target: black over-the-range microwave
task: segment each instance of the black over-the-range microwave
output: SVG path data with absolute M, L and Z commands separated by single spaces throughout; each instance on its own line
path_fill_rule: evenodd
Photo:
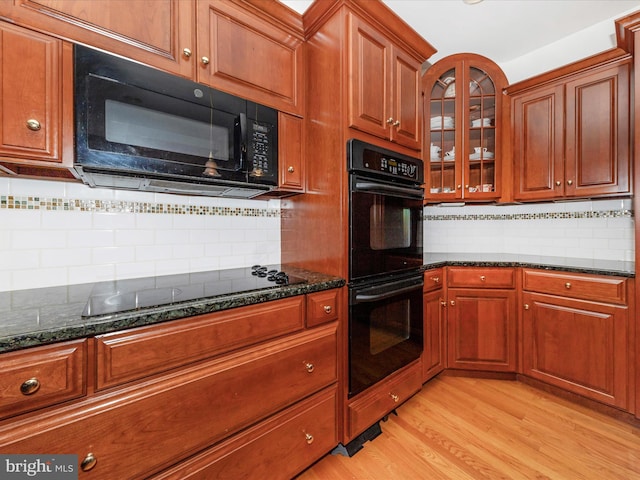
M 252 198 L 273 189 L 277 184 L 278 114 L 276 110 L 138 63 L 82 46 L 76 45 L 74 54 L 75 101 L 75 174 L 89 186 L 240 198 Z

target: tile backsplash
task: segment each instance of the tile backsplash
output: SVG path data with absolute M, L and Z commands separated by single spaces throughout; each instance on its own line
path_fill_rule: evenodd
M 280 238 L 281 208 L 279 200 L 262 201 L 196 197 L 90 188 L 81 184 L 53 181 L 0 178 L 0 291 L 12 290 L 248 266 L 254 264 L 276 264 L 280 262 Z M 634 261 L 634 221 L 630 199 L 505 206 L 425 206 L 424 241 L 427 252 L 497 252 L 630 261 Z
M 456 207 L 446 206 L 425 206 L 424 239 L 425 252 L 470 252 L 488 253 L 493 252 L 610 260 L 634 261 L 634 222 L 631 199 L 617 200 L 603 200 L 500 206 L 489 205 Z
M 172 195 L 90 188 L 76 183 L 35 180 L 0 178 L 0 291 L 82 283 L 108 280 L 241 267 L 256 264 L 276 264 L 280 262 L 280 200 L 244 200 Z

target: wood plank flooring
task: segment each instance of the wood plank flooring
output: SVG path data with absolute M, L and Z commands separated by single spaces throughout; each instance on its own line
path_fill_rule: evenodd
M 328 455 L 299 476 L 297 480 L 336 480 L 340 479 L 379 480 L 445 480 L 520 480 L 540 479 L 561 480 L 640 480 L 640 429 L 620 421 L 518 382 L 513 381 L 441 376 L 426 384 L 421 392 L 397 409 L 398 416 L 390 415 L 388 422 L 380 422 L 383 433 L 350 458 L 339 455 Z

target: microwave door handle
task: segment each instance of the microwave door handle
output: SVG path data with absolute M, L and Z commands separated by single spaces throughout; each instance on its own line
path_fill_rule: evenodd
M 377 294 L 355 294 L 355 303 L 361 303 L 374 302 L 392 297 L 397 295 L 402 294 L 416 290 L 422 289 L 423 287 L 422 283 L 418 284 L 393 290 Z
M 246 156 L 247 152 L 247 117 L 246 113 L 239 113 L 240 133 L 240 141 L 239 164 L 239 171 L 245 171 Z
M 400 194 L 422 199 L 422 194 L 421 189 L 410 188 L 392 185 L 381 184 L 375 182 L 363 181 L 357 180 L 355 186 L 355 190 L 358 191 L 378 193 Z

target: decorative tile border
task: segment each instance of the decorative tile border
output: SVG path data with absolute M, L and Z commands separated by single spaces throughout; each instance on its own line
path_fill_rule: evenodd
M 471 214 L 453 215 L 449 214 L 443 215 L 425 215 L 424 220 L 434 221 L 453 220 L 459 220 L 463 221 L 468 220 L 539 220 L 562 219 L 577 219 L 600 218 L 634 218 L 633 210 L 607 210 L 605 211 L 565 212 L 520 213 L 518 214 Z
M 219 206 L 190 205 L 108 200 L 92 200 L 48 198 L 33 196 L 22 196 L 0 195 L 0 209 L 23 210 L 70 211 L 77 211 L 97 213 L 142 213 L 187 215 L 264 217 L 277 218 L 281 216 L 281 210 L 272 208 L 223 207 Z

